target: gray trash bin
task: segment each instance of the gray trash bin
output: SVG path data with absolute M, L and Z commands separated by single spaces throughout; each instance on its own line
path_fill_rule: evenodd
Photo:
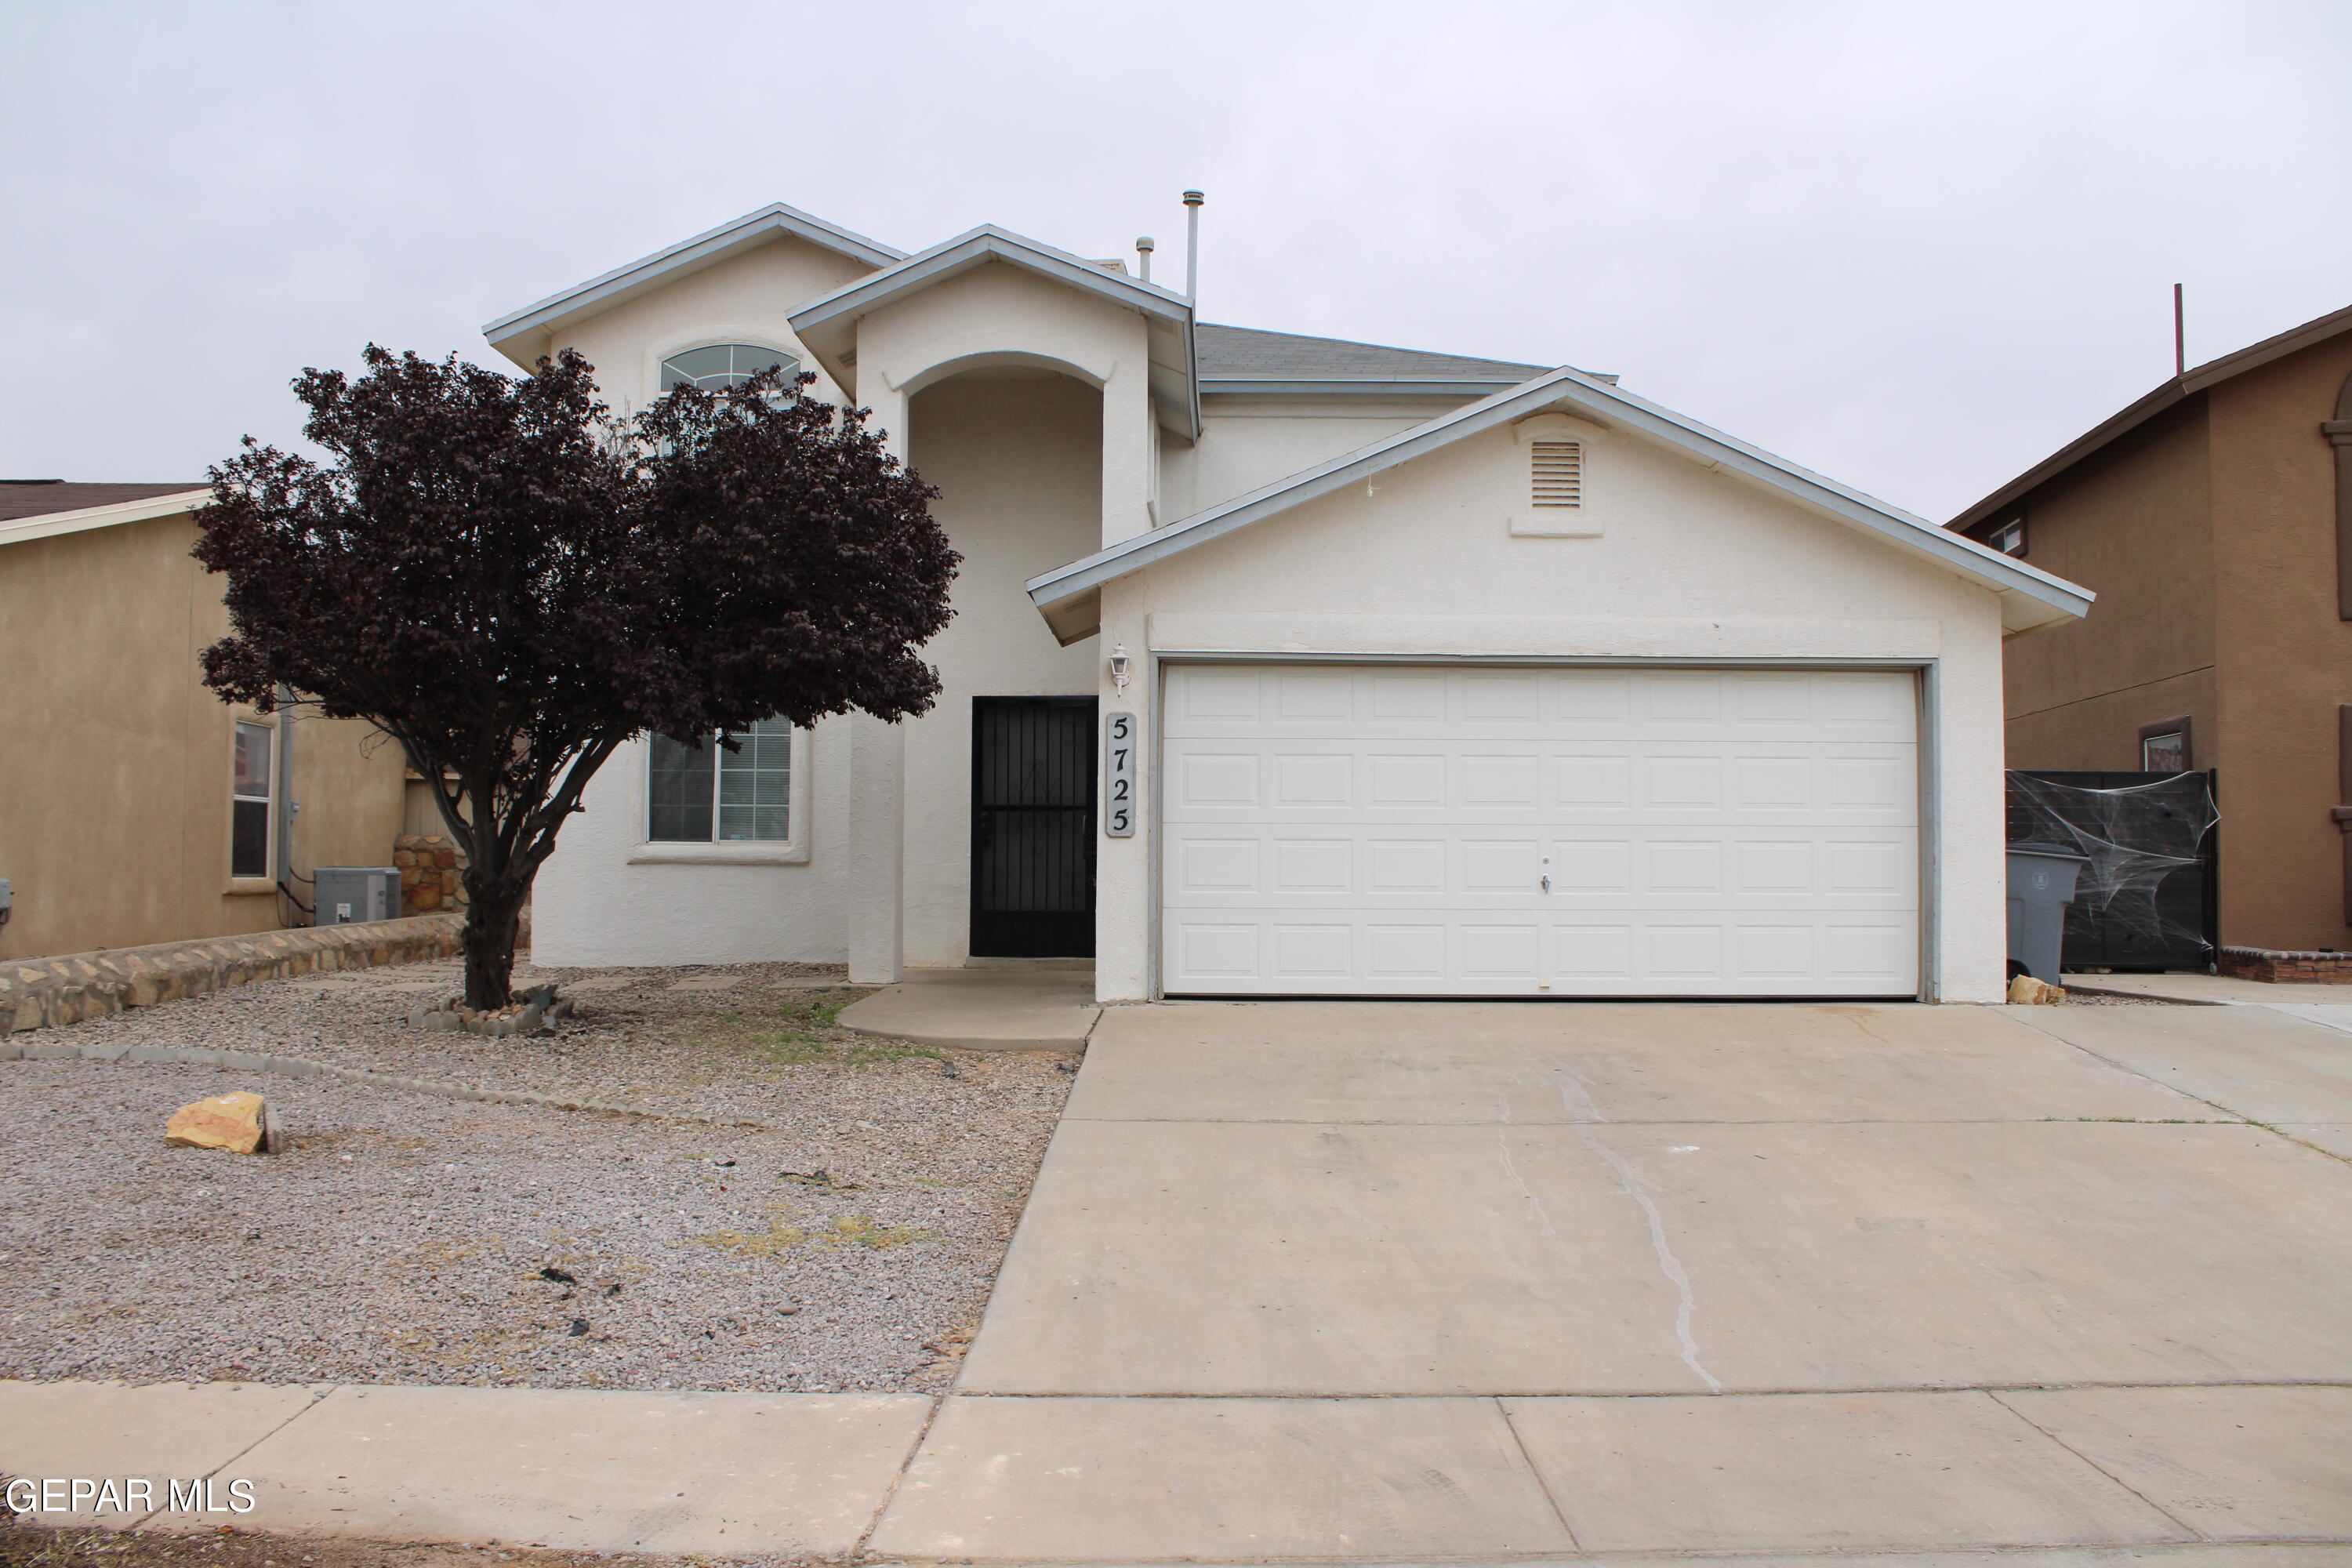
M 2053 985 L 2059 984 L 2066 910 L 2074 900 L 2078 875 L 2089 858 L 2072 848 L 2049 844 L 2012 843 L 2007 846 L 2007 878 L 2008 954 L 2013 973 L 2019 970 Z

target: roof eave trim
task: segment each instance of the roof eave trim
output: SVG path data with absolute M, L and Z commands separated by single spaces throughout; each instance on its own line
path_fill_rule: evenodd
M 1580 372 L 1565 367 L 1160 530 L 1131 539 L 1029 581 L 1024 587 L 1041 610 L 1200 544 L 1571 395 L 1595 413 L 1810 505 L 1983 582 L 1999 593 L 2021 595 L 2067 616 L 2086 615 L 2093 596 L 2082 588 L 1715 431 Z
M 483 334 L 495 347 L 518 335 L 651 284 L 661 276 L 713 258 L 769 230 L 791 234 L 874 268 L 887 268 L 907 259 L 905 253 L 779 202 L 772 204 L 495 320 L 482 327 Z
M 1225 377 L 1203 376 L 1199 381 L 1202 395 L 1318 395 L 1347 397 L 1391 395 L 1482 397 L 1523 383 L 1526 378 L 1476 377 Z
M 954 274 L 988 257 L 999 257 L 1055 279 L 1174 322 L 1190 323 L 1192 310 L 1184 297 L 1160 286 L 1109 272 L 1078 258 L 989 226 L 982 226 L 904 259 L 883 271 L 808 301 L 787 315 L 788 323 L 804 341 L 809 333 L 844 317 L 861 315 L 889 299 Z
M 97 507 L 35 515 L 0 522 L 0 546 L 158 518 L 197 510 L 211 503 L 212 492 L 207 487 Z

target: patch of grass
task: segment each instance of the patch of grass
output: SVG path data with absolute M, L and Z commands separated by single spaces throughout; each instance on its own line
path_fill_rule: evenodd
M 765 1068 L 806 1066 L 864 1068 L 924 1059 L 950 1068 L 953 1064 L 944 1053 L 933 1048 L 854 1034 L 838 1026 L 838 1015 L 845 1007 L 872 993 L 867 988 L 844 988 L 809 995 L 770 1008 L 737 1008 L 710 1017 L 701 1038 L 741 1051 Z
M 839 1245 L 854 1245 L 874 1249 L 884 1249 L 944 1239 L 944 1232 L 897 1225 L 884 1225 L 866 1215 L 850 1215 L 837 1217 L 833 1227 L 842 1239 Z
M 768 1204 L 769 1227 L 765 1232 L 719 1231 L 688 1238 L 696 1244 L 733 1252 L 745 1256 L 769 1258 L 800 1247 L 810 1240 L 808 1231 L 792 1221 L 794 1211 L 790 1204 Z
M 856 1214 L 838 1216 L 828 1225 L 812 1227 L 797 1223 L 792 1205 L 778 1203 L 766 1205 L 770 1225 L 765 1232 L 721 1231 L 688 1238 L 697 1244 L 756 1258 L 772 1258 L 803 1248 L 816 1251 L 835 1251 L 849 1246 L 881 1250 L 945 1239 L 942 1232 L 880 1222 L 868 1215 Z

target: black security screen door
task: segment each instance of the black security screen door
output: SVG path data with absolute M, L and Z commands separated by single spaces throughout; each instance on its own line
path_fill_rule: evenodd
M 1090 957 L 1095 952 L 1095 698 L 975 698 L 974 719 L 971 954 L 992 957 Z

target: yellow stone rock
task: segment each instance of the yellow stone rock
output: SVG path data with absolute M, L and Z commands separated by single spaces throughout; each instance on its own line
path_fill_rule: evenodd
M 217 1149 L 244 1153 L 269 1152 L 269 1117 L 265 1100 L 257 1094 L 241 1091 L 193 1102 L 173 1112 L 166 1127 L 166 1142 L 176 1146 Z
M 2063 988 L 2049 984 L 2032 976 L 2021 974 L 2011 978 L 2008 1000 L 2013 1005 L 2053 1005 L 2063 1001 L 2066 994 Z

